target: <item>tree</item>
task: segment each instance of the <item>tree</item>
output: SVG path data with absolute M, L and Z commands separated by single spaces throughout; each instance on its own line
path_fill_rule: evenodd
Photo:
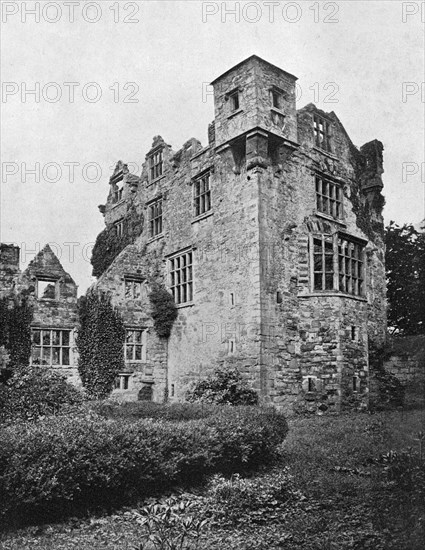
M 425 334 L 425 232 L 416 230 L 412 224 L 405 224 L 401 227 L 391 221 L 385 232 L 387 287 L 387 294 L 389 306 L 388 311 L 388 324 L 393 333 L 406 335 Z
M 97 399 L 107 397 L 113 389 L 115 378 L 124 367 L 124 359 L 123 346 L 125 335 L 125 327 L 120 315 L 111 305 L 110 298 L 105 295 L 89 290 L 86 296 L 80 298 L 78 306 L 80 323 L 76 342 L 79 353 L 78 368 L 83 385 L 89 397 Z

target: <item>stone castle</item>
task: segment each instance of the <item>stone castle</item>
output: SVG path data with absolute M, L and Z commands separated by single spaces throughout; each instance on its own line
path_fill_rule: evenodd
M 176 152 L 158 135 L 147 153 L 141 175 L 130 174 L 127 165 L 119 161 L 109 183 L 107 203 L 99 207 L 105 221 L 104 235 L 124 244 L 113 259 L 95 268 L 97 290 L 107 292 L 126 323 L 125 368 L 119 375 L 114 393 L 124 399 L 183 400 L 189 386 L 218 367 L 239 369 L 264 402 L 284 410 L 331 411 L 368 407 L 370 374 L 373 370 L 375 352 L 384 345 L 386 330 L 385 277 L 382 206 L 382 144 L 376 140 L 356 148 L 335 113 L 325 113 L 311 104 L 297 111 L 295 97 L 296 77 L 254 55 L 213 80 L 215 116 L 208 129 L 207 147 L 192 137 Z M 76 285 L 47 246 L 24 272 L 20 273 L 17 247 L 2 245 L 2 287 L 33 285 L 37 306 L 33 332 L 33 362 L 52 366 L 77 377 L 73 330 L 76 326 Z M 165 284 L 177 304 L 178 316 L 168 340 L 154 333 L 148 294 L 153 282 Z

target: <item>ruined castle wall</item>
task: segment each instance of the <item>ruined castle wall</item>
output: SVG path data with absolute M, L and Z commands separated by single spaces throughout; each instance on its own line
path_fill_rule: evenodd
M 269 250 L 262 259 L 262 321 L 277 328 L 273 337 L 265 336 L 262 343 L 262 360 L 268 371 L 270 400 L 280 407 L 311 411 L 338 411 L 345 407 L 364 408 L 368 401 L 368 339 L 382 337 L 385 313 L 383 306 L 385 295 L 382 288 L 384 270 L 376 246 L 358 224 L 350 198 L 355 191 L 356 175 L 356 161 L 346 135 L 335 122 L 333 135 L 334 151 L 328 155 L 313 148 L 312 121 L 306 112 L 300 114 L 300 133 L 301 148 L 295 152 L 281 151 L 277 158 L 285 158 L 285 163 L 274 162 L 261 174 L 261 213 L 260 218 L 262 247 Z M 311 261 L 309 235 L 313 233 L 333 233 L 338 230 L 363 240 L 366 244 L 366 292 L 364 297 L 354 297 L 334 292 L 313 292 L 311 284 Z M 315 176 L 316 170 L 344 183 L 344 221 L 340 224 L 316 211 Z
M 19 264 L 19 247 L 2 243 L 0 245 L 0 298 L 12 291 L 17 275 L 20 273 Z

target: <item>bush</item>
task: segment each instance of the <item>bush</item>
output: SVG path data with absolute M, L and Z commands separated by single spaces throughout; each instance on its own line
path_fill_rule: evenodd
M 296 502 L 305 500 L 305 496 L 297 489 L 288 468 L 284 468 L 277 471 L 271 472 L 260 477 L 248 478 L 243 478 L 238 474 L 233 475 L 229 480 L 221 475 L 215 475 L 212 479 L 208 488 L 206 506 L 212 515 L 215 521 L 221 525 L 226 524 L 257 524 L 268 523 L 273 519 L 278 519 L 289 506 L 293 508 Z
M 7 423 L 16 421 L 35 420 L 40 417 L 59 413 L 65 406 L 80 404 L 83 400 L 82 393 L 66 381 L 64 377 L 43 367 L 35 366 L 31 367 L 22 367 L 16 370 L 5 384 L 0 384 L 0 422 Z
M 236 405 L 256 405 L 258 402 L 258 395 L 254 390 L 250 388 L 237 369 L 216 369 L 213 375 L 205 379 L 198 382 L 193 389 L 188 391 L 186 397 L 189 402 L 194 402 L 199 401 L 209 403 Z
M 377 403 L 373 404 L 376 410 L 381 410 L 392 409 L 398 407 L 402 407 L 404 403 L 405 393 L 405 389 L 403 385 L 396 376 L 382 368 L 380 368 L 375 373 L 375 378 L 377 386 L 378 395 L 377 396 Z
M 174 322 L 178 315 L 177 307 L 171 294 L 166 289 L 164 285 L 154 284 L 151 293 L 149 294 L 149 298 L 152 309 L 151 313 L 154 323 L 155 330 L 159 337 L 165 338 L 169 338 Z
M 160 419 L 171 421 L 183 421 L 204 419 L 223 410 L 223 406 L 211 404 L 197 403 L 183 403 L 161 404 L 149 401 L 127 402 L 120 402 L 113 400 L 105 400 L 107 401 L 91 402 L 89 407 L 99 415 L 104 418 L 113 419 L 124 419 L 132 421 L 145 418 Z
M 214 473 L 246 472 L 274 459 L 279 445 L 287 434 L 286 420 L 277 413 L 259 410 L 254 415 L 252 409 L 224 409 L 203 420 L 193 420 L 181 423 L 145 419 L 132 422 L 104 420 L 95 416 L 79 417 L 60 416 L 48 418 L 32 424 L 21 424 L 3 429 L 0 434 L 2 445 L 0 449 L 0 516 L 12 522 L 47 520 L 93 508 L 110 507 L 135 500 L 178 484 L 192 484 Z

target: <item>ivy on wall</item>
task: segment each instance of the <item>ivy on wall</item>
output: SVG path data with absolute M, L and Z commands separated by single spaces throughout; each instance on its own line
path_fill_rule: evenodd
M 9 356 L 8 365 L 8 369 L 13 369 L 19 366 L 26 366 L 29 364 L 31 352 L 31 323 L 33 319 L 33 309 L 25 295 L 4 297 L 0 301 L 0 347 L 3 346 Z
M 106 270 L 125 247 L 134 243 L 137 237 L 142 233 L 143 227 L 143 215 L 137 212 L 135 207 L 131 206 L 123 220 L 124 228 L 122 237 L 117 235 L 116 227 L 112 224 L 105 228 L 98 236 L 94 245 L 91 259 L 91 263 L 93 267 L 92 274 L 96 277 L 100 277 Z
M 115 378 L 124 367 L 124 359 L 123 346 L 125 335 L 125 329 L 123 321 L 119 314 L 113 307 L 108 296 L 89 290 L 87 294 L 79 299 L 78 308 L 80 323 L 76 342 L 79 353 L 78 370 L 84 387 L 89 397 L 99 399 L 107 397 L 112 391 Z
M 152 287 L 149 297 L 151 305 L 151 313 L 154 323 L 154 328 L 159 337 L 166 338 L 170 336 L 173 325 L 177 317 L 178 313 L 176 305 L 172 296 L 166 289 L 164 285 L 155 283 Z

